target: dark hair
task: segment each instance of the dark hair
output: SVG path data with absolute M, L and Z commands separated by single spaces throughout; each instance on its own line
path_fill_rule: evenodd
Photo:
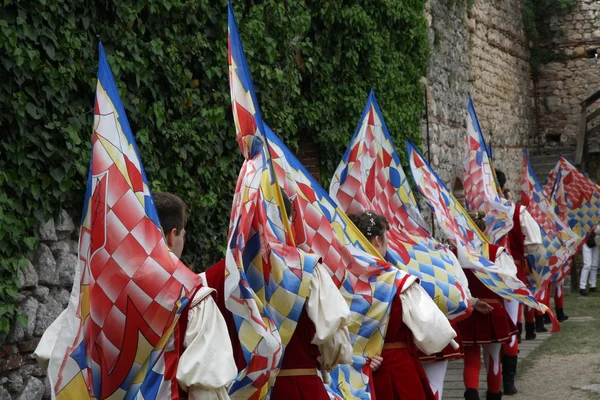
M 486 231 L 485 214 L 480 213 L 476 212 L 469 212 L 468 214 L 474 222 L 477 227 L 482 231 Z
M 291 218 L 291 213 L 292 211 L 291 206 L 291 202 L 286 192 L 281 188 L 280 189 L 280 190 L 283 200 L 284 205 L 288 218 Z
M 501 170 L 497 169 L 495 169 L 495 172 L 498 183 L 499 184 L 501 189 L 504 189 L 504 187 L 506 183 L 506 175 Z
M 169 233 L 174 228 L 176 228 L 176 233 L 178 236 L 183 228 L 184 228 L 187 221 L 186 213 L 187 207 L 183 200 L 171 193 L 165 192 L 155 192 L 153 195 L 154 201 L 163 230 L 165 234 Z
M 363 234 L 367 239 L 371 240 L 377 237 L 382 237 L 390 227 L 388 220 L 382 215 L 372 212 L 361 212 L 359 213 L 351 214 L 347 215 L 350 219 Z

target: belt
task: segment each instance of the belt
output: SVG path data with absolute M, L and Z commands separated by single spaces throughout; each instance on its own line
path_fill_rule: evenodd
M 489 304 L 502 304 L 502 301 L 497 299 L 485 299 L 481 298 L 478 300 L 485 302 Z
M 277 376 L 280 377 L 304 376 L 316 376 L 318 371 L 314 368 L 302 368 L 300 369 L 284 369 L 280 370 Z
M 394 342 L 390 343 L 384 343 L 383 350 L 398 349 L 403 349 L 408 348 L 408 346 L 406 342 Z

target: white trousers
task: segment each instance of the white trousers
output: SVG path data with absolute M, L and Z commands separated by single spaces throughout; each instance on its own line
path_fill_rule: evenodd
M 593 248 L 589 248 L 585 243 L 582 247 L 583 263 L 583 267 L 581 272 L 580 281 L 580 289 L 585 289 L 589 279 L 590 288 L 595 288 L 597 279 L 597 273 L 599 262 L 600 250 L 599 245 Z
M 423 367 L 425 371 L 427 376 L 433 393 L 436 397 L 436 400 L 442 400 L 444 382 L 448 363 L 447 359 L 443 361 L 427 362 L 423 362 Z

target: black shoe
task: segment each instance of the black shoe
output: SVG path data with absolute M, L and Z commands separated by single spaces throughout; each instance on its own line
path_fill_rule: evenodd
M 548 314 L 544 314 L 544 324 L 549 324 L 551 323 L 551 319 L 549 315 Z
M 584 289 L 580 289 L 579 293 L 580 293 L 581 296 L 588 296 L 588 292 Z
M 517 322 L 518 334 L 518 343 L 521 343 L 522 339 L 522 336 L 523 326 L 521 322 Z
M 486 396 L 486 400 L 501 400 L 502 396 L 502 392 L 495 393 L 487 392 Z
M 536 328 L 534 323 L 526 323 L 525 327 L 526 331 L 525 340 L 532 340 L 536 339 L 536 335 L 537 336 L 535 332 Z
M 597 290 L 596 287 L 592 287 L 591 289 L 590 287 L 590 292 L 592 293 L 596 293 Z
M 464 396 L 465 400 L 480 400 L 479 394 L 478 390 L 472 388 L 468 388 L 464 393 Z
M 543 315 L 535 315 L 535 319 L 536 331 L 537 333 L 541 333 L 548 332 L 548 331 L 544 326 L 544 320 Z
M 569 319 L 569 317 L 564 314 L 564 310 L 561 308 L 556 308 L 556 316 L 559 322 L 563 322 Z
M 517 390 L 514 383 L 517 369 L 518 356 L 503 355 L 502 360 L 502 370 L 503 384 L 504 394 L 510 396 L 517 394 Z

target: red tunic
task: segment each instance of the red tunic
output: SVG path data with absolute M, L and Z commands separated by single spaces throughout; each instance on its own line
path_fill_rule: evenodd
M 417 349 L 414 343 L 411 332 L 403 322 L 402 315 L 402 305 L 399 296 L 395 296 L 391 308 L 385 342 L 386 344 L 399 342 L 408 344 L 406 348 L 383 350 L 381 355 L 383 359 L 382 365 L 373 374 L 375 394 L 378 400 L 413 400 L 434 399 L 427 377 L 417 354 Z
M 503 299 L 485 286 L 475 275 L 472 271 L 468 269 L 464 271 L 469 283 L 469 288 L 472 296 L 486 302 L 493 307 L 493 311 L 489 314 L 485 315 L 479 312 L 474 311 L 469 318 L 458 322 L 458 328 L 460 337 L 464 346 L 478 344 L 501 343 L 509 340 L 510 335 L 517 332 L 517 328 L 510 319 L 503 305 Z M 490 245 L 491 261 L 495 261 L 498 246 Z
M 310 344 L 315 334 L 315 327 L 304 308 L 301 314 L 295 331 L 289 343 L 286 347 L 281 367 L 281 371 L 289 370 L 306 369 L 316 370 L 320 367 L 317 361 L 319 355 L 318 346 Z M 276 400 L 329 400 L 328 394 L 320 377 L 316 375 L 303 375 L 299 376 L 278 376 L 273 387 L 271 394 L 271 399 Z
M 513 218 L 513 227 L 508 234 L 507 247 L 510 254 L 513 258 L 517 269 L 517 277 L 526 285 L 528 285 L 528 281 L 526 276 L 528 268 L 525 256 L 525 248 L 524 244 L 525 240 L 525 236 L 522 231 L 520 219 L 521 209 L 522 205 L 515 205 L 515 210 Z
M 226 269 L 225 258 L 211 267 L 205 272 L 206 278 L 206 285 L 211 288 L 215 289 L 217 291 L 216 302 L 218 308 L 223 316 L 226 323 L 232 346 L 235 360 L 238 371 L 240 371 L 246 367 L 246 363 L 240 342 L 238 337 L 233 315 L 225 306 L 224 291 L 225 269 Z

